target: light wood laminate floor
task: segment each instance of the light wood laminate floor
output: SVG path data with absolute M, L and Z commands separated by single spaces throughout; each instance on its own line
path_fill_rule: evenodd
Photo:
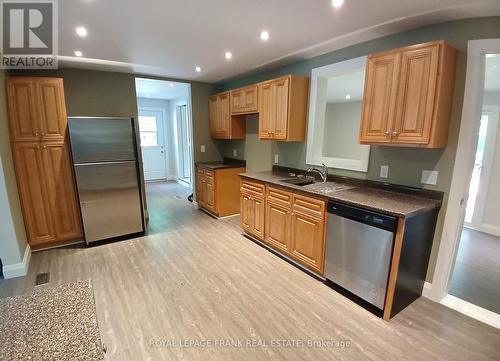
M 496 313 L 500 314 L 500 238 L 468 228 L 464 228 L 461 237 L 456 261 L 451 280 L 449 293 L 452 295 Z
M 389 322 L 383 321 L 265 249 L 241 236 L 238 217 L 217 220 L 194 208 L 183 197 L 177 198 L 181 190 L 177 184 L 148 184 L 150 199 L 149 206 L 153 232 L 145 237 L 97 246 L 51 250 L 33 254 L 28 277 L 0 282 L 0 298 L 32 291 L 36 273 L 51 271 L 50 286 L 91 278 L 94 284 L 96 305 L 102 338 L 108 349 L 107 360 L 131 361 L 148 360 L 423 360 L 498 360 L 500 353 L 500 331 L 425 299 L 421 298 Z M 349 348 L 319 347 L 293 347 L 282 343 L 273 347 L 245 347 L 247 340 L 260 340 L 260 345 L 278 340 L 346 340 L 351 343 Z M 180 347 L 181 340 L 204 340 L 241 340 L 243 347 Z M 151 340 L 165 340 L 172 347 L 150 347 Z

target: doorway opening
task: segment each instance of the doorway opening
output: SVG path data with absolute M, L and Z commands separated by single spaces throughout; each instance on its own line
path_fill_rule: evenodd
M 138 113 L 139 134 L 144 178 L 146 185 L 146 197 L 148 201 L 148 213 L 150 221 L 156 219 L 154 212 L 164 213 L 165 210 L 155 209 L 155 205 L 161 206 L 161 202 L 155 202 L 154 198 L 163 193 L 163 197 L 173 197 L 180 201 L 187 201 L 187 196 L 192 193 L 193 183 L 192 171 L 194 167 L 192 141 L 193 136 L 192 129 L 191 88 L 190 84 L 186 83 L 144 78 L 135 78 Z
M 500 102 L 500 39 L 469 41 L 466 88 L 455 165 L 443 232 L 430 295 L 434 300 L 500 329 L 500 262 L 500 187 L 500 128 L 499 124 Z

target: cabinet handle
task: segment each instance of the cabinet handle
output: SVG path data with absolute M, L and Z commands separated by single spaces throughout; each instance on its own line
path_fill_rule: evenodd
M 38 145 L 37 144 L 36 149 L 40 149 L 40 145 Z
M 39 132 L 37 130 L 35 133 L 36 138 L 37 137 L 39 136 Z
M 392 136 L 396 136 L 394 137 L 398 136 L 398 132 L 397 131 L 393 131 L 392 134 Z
M 46 149 L 47 147 L 45 144 L 42 148 L 42 149 Z
M 387 136 L 391 135 L 390 134 L 390 133 L 391 132 L 387 131 L 383 133 Z

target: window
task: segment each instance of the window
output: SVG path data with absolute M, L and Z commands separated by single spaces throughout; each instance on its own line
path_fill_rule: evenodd
M 140 135 L 141 147 L 153 147 L 158 146 L 157 120 L 155 116 L 139 116 L 139 125 Z

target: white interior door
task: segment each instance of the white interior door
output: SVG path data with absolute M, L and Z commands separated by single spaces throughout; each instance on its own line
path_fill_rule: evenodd
M 145 181 L 152 180 L 159 180 L 167 178 L 166 169 L 166 160 L 165 145 L 163 112 L 159 110 L 139 110 L 139 125 L 144 174 Z

